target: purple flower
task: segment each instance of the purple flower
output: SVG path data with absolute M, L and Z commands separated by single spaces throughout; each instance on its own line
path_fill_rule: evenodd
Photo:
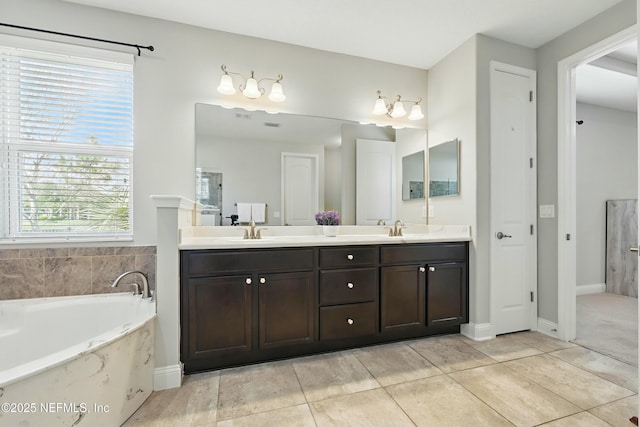
M 319 212 L 315 215 L 315 219 L 318 225 L 340 225 L 340 217 L 337 211 L 326 211 L 324 212 Z

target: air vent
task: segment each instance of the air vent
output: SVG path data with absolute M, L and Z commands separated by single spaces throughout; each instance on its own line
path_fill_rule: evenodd
M 281 126 L 281 124 L 280 123 L 268 122 L 264 122 L 264 125 L 267 127 L 272 127 L 276 128 Z

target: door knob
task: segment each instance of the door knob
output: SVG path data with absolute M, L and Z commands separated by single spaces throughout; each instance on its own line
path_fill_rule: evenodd
M 506 238 L 510 238 L 513 236 L 505 234 L 502 232 L 498 232 L 496 235 L 497 239 L 502 240 L 500 239 Z
M 639 248 L 637 247 L 631 247 L 630 250 L 632 252 L 639 252 Z

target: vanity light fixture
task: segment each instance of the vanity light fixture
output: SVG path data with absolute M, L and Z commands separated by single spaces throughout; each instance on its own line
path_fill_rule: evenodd
M 420 104 L 423 98 L 419 98 L 416 101 L 402 100 L 400 95 L 397 95 L 396 99 L 392 102 L 387 103 L 386 98 L 382 94 L 380 90 L 377 91 L 378 96 L 372 112 L 375 115 L 386 115 L 392 118 L 398 118 L 403 117 L 407 114 L 403 103 L 408 102 L 413 104 L 407 118 L 410 120 L 419 120 L 425 117 L 422 112 Z
M 233 82 L 232 75 L 238 75 L 245 81 L 237 87 L 245 97 L 252 99 L 256 99 L 260 97 L 265 93 L 265 89 L 261 86 L 261 82 L 266 80 L 274 82 L 271 87 L 271 91 L 268 96 L 269 100 L 276 102 L 281 102 L 286 99 L 282 88 L 281 81 L 284 77 L 280 74 L 275 78 L 264 78 L 257 80 L 254 76 L 254 71 L 251 71 L 249 79 L 239 73 L 228 71 L 226 66 L 222 64 L 221 68 L 223 72 L 217 91 L 225 95 L 234 95 L 236 92 Z

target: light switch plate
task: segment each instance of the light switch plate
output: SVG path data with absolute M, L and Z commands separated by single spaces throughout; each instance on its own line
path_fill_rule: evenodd
M 554 218 L 555 216 L 555 205 L 540 205 L 539 208 L 539 217 L 542 218 Z
M 422 218 L 426 218 L 427 216 L 427 208 L 426 206 L 422 206 Z
M 434 211 L 434 207 L 431 205 L 429 205 L 428 208 L 428 217 L 432 218 L 433 217 L 435 216 Z

